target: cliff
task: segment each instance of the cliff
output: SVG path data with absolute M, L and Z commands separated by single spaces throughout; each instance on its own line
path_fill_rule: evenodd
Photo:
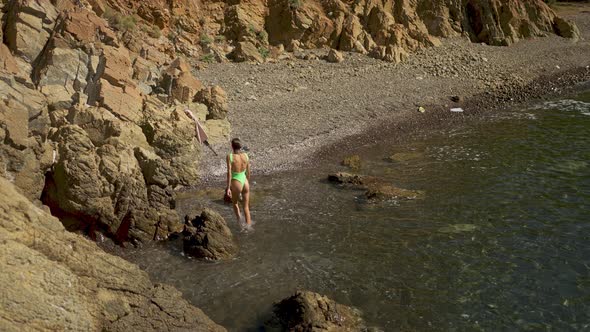
M 146 274 L 136 266 L 120 258 L 104 253 L 95 243 L 65 230 L 59 220 L 37 207 L 16 191 L 13 185 L 0 177 L 0 281 L 3 285 L 0 294 L 0 326 L 3 331 L 39 330 L 68 331 L 225 331 L 209 319 L 202 311 L 186 302 L 178 291 L 169 286 L 152 283 Z

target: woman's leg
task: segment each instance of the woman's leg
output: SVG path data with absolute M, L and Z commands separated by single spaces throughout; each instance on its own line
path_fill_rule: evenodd
M 242 185 L 239 181 L 235 180 L 232 180 L 230 185 L 230 189 L 232 193 L 232 203 L 233 209 L 237 219 L 238 224 L 240 224 L 241 215 L 240 210 L 238 203 L 239 203 L 240 193 L 242 190 Z
M 251 220 L 249 204 L 249 193 L 250 195 L 249 188 L 249 183 L 247 179 L 242 189 L 243 203 L 244 213 L 247 225 L 251 225 Z

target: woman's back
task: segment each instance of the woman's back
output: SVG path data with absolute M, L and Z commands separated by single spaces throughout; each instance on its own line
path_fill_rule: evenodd
M 231 153 L 230 156 L 231 167 L 232 173 L 240 173 L 246 171 L 247 169 L 249 159 L 246 153 Z

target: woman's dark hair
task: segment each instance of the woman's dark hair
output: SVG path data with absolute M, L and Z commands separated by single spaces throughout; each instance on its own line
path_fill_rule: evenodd
M 233 150 L 239 150 L 243 147 L 242 146 L 241 142 L 239 138 L 234 138 L 233 140 L 232 138 L 231 145 Z

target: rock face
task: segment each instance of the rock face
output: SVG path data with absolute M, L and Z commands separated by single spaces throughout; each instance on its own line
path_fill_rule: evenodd
M 231 54 L 236 61 L 264 62 L 259 50 L 282 45 L 293 51 L 292 45 L 303 48 L 320 48 L 325 46 L 339 50 L 360 52 L 388 61 L 401 61 L 414 51 L 439 44 L 441 38 L 465 34 L 473 41 L 497 45 L 509 45 L 521 39 L 555 33 L 568 38 L 577 38 L 578 34 L 574 25 L 560 18 L 541 0 L 466 0 L 462 1 L 446 0 L 428 1 L 388 0 L 382 1 L 362 0 L 358 1 L 340 0 L 301 0 L 281 1 L 277 0 L 227 1 L 176 1 L 172 4 L 159 0 L 136 2 L 120 0 L 92 0 L 91 4 L 94 11 L 101 16 L 108 6 L 124 16 L 135 14 L 149 24 L 155 26 L 164 35 L 171 36 L 171 44 L 160 48 L 170 52 L 181 52 L 188 56 L 210 54 L 210 50 L 227 46 L 236 48 Z M 43 28 L 39 26 L 37 31 L 49 31 L 52 25 L 48 24 Z M 55 15 L 48 11 L 49 19 Z
M 211 260 L 223 260 L 232 258 L 237 254 L 238 248 L 233 236 L 224 219 L 217 213 L 210 209 L 205 209 L 200 216 L 195 217 L 191 221 L 187 216 L 187 222 L 185 226 L 183 244 L 184 252 L 193 257 Z
M 170 41 L 161 43 L 145 34 L 145 29 L 135 29 L 139 24 L 126 9 L 110 2 L 96 1 L 2 1 L 0 15 L 3 36 L 0 49 L 0 175 L 10 180 L 31 200 L 43 200 L 57 216 L 80 220 L 77 228 L 88 231 L 101 230 L 118 241 L 145 241 L 166 236 L 181 229 L 180 219 L 174 210 L 175 204 L 174 187 L 181 185 L 194 185 L 198 178 L 197 170 L 200 148 L 195 137 L 194 122 L 182 112 L 185 108 L 193 110 L 206 129 L 211 128 L 210 141 L 226 141 L 228 133 L 226 94 L 221 88 L 207 89 L 202 100 L 208 105 L 192 102 L 204 86 L 193 76 L 190 66 L 171 49 Z M 166 11 L 158 13 L 155 2 L 150 4 L 156 23 L 166 22 Z
M 315 293 L 307 291 L 299 291 L 294 295 L 274 305 L 275 321 L 279 323 L 283 330 L 288 331 L 314 332 L 327 331 L 361 331 L 366 330 L 359 311 L 349 307 L 339 304 L 325 296 Z
M 18 192 L 7 180 L 0 178 L 0 281 L 5 286 L 0 301 L 0 326 L 6 331 L 29 330 L 126 331 L 177 331 L 181 330 L 202 331 L 226 331 L 213 322 L 199 309 L 192 306 L 182 298 L 181 293 L 169 286 L 152 283 L 146 274 L 136 266 L 120 258 L 105 253 L 92 242 L 65 230 L 60 221 L 35 206 Z

